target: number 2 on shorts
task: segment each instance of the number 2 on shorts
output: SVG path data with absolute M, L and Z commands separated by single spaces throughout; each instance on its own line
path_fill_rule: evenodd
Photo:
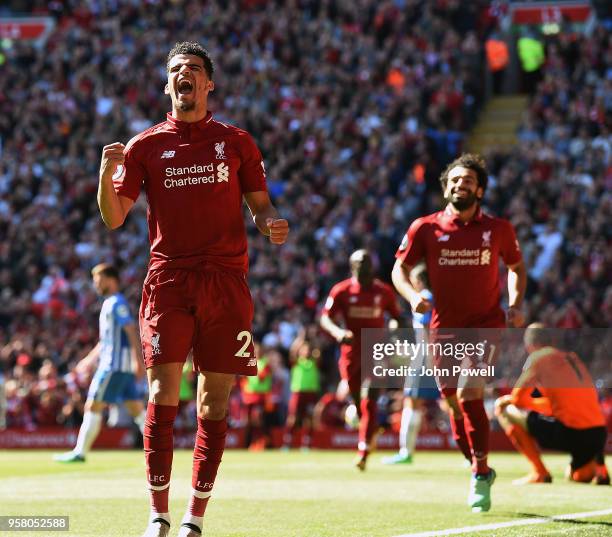
M 237 341 L 243 341 L 243 344 L 239 351 L 234 355 L 237 357 L 246 358 L 250 357 L 250 353 L 246 349 L 250 346 L 252 339 L 252 334 L 248 331 L 244 330 L 237 334 Z

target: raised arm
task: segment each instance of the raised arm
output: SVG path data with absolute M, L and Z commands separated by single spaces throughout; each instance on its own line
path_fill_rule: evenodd
M 272 204 L 267 191 L 257 191 L 244 193 L 244 198 L 250 210 L 255 224 L 260 232 L 270 238 L 270 242 L 277 244 L 283 244 L 286 240 L 289 230 L 289 225 L 286 219 L 278 219 L 278 212 Z
M 118 166 L 123 166 L 125 161 L 124 151 L 126 147 L 121 143 L 117 142 L 103 147 L 99 176 L 99 181 L 97 197 L 98 204 L 102 218 L 106 226 L 110 229 L 115 229 L 123 224 L 128 213 L 134 204 L 133 200 L 124 196 L 117 195 L 113 183 L 113 177 L 117 170 Z
M 305 337 L 306 331 L 302 326 L 291 344 L 289 350 L 289 362 L 292 366 L 296 361 L 298 352 L 300 348 L 306 341 Z

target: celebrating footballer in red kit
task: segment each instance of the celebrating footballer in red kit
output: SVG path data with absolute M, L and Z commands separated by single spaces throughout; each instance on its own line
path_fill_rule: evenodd
M 361 330 L 368 328 L 383 328 L 385 324 L 385 314 L 398 321 L 400 317 L 399 305 L 392 287 L 375 278 L 371 256 L 366 250 L 358 250 L 350 256 L 351 278 L 341 281 L 332 288 L 321 315 L 321 325 L 341 346 L 339 366 L 342 381 L 348 384 L 348 389 L 355 403 L 360 420 L 359 425 L 359 439 L 356 466 L 364 471 L 368 455 L 374 447 L 375 437 L 378 428 L 376 411 L 378 390 L 369 387 L 369 379 L 362 377 L 361 348 Z M 344 328 L 333 321 L 337 317 L 343 321 Z M 367 393 L 362 399 L 362 389 Z
M 412 286 L 409 279 L 410 269 L 420 261 L 425 262 L 435 305 L 432 312 L 431 329 L 489 328 L 518 327 L 522 325 L 521 305 L 526 285 L 526 273 L 519 246 L 513 227 L 508 221 L 485 214 L 480 207 L 487 185 L 488 177 L 484 161 L 478 155 L 464 154 L 447 166 L 440 179 L 445 198 L 448 204 L 444 210 L 416 219 L 410 226 L 396 254 L 397 259 L 392 275 L 395 286 L 399 293 L 409 301 L 413 310 L 421 314 L 432 309 L 432 304 L 421 296 Z M 470 376 L 463 386 L 448 385 L 453 379 L 437 377 L 438 384 L 451 409 L 451 424 L 456 442 L 466 458 L 472 462 L 473 473 L 468 502 L 474 512 L 488 511 L 491 505 L 490 488 L 495 478 L 495 471 L 487 465 L 489 446 L 489 424 L 484 405 L 484 378 Z M 499 263 L 500 258 L 508 268 L 507 284 L 509 309 L 505 314 L 501 307 Z
M 193 348 L 194 366 L 198 374 L 197 407 L 198 427 L 194 452 L 191 499 L 179 531 L 179 537 L 201 536 L 205 509 L 211 493 L 225 444 L 227 403 L 235 374 L 254 375 L 257 371 L 251 329 L 253 306 L 246 279 L 248 265 L 246 233 L 242 209 L 245 200 L 258 229 L 275 244 L 284 244 L 289 230 L 287 221 L 279 218 L 267 192 L 262 156 L 250 135 L 243 130 L 215 120 L 207 108 L 208 93 L 214 89 L 212 62 L 207 51 L 198 43 L 178 43 L 168 54 L 166 94 L 172 99 L 172 110 L 165 121 L 135 136 L 127 145 L 116 143 L 104 147 L 101 164 L 98 200 L 103 220 L 112 229 L 121 226 L 142 189 L 149 200 L 148 219 L 151 254 L 148 273 L 143 287 L 140 321 L 141 338 L 149 385 L 149 397 L 144 434 L 144 444 L 151 503 L 151 516 L 144 537 L 164 537 L 169 534 L 170 520 L 168 504 L 173 448 L 173 425 L 177 413 L 182 366 L 189 352 Z

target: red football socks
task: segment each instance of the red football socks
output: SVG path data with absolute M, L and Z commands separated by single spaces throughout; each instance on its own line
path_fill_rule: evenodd
M 169 490 L 173 453 L 173 427 L 178 408 L 178 406 L 159 405 L 149 402 L 147 408 L 143 437 L 148 483 L 149 481 L 152 511 L 156 513 L 165 514 L 169 513 L 168 504 Z
M 463 415 L 459 418 L 455 418 L 453 412 L 450 412 L 450 422 L 453 438 L 457 444 L 465 458 L 471 463 L 472 461 L 472 455 L 470 446 L 465 429 L 464 420 Z
M 505 431 L 507 435 L 517 450 L 523 454 L 530 462 L 536 474 L 543 476 L 549 475 L 548 471 L 544 465 L 541 459 L 538 448 L 535 441 L 527 431 L 520 426 L 516 425 L 510 425 Z
M 227 422 L 225 418 L 221 420 L 214 420 L 198 418 L 198 427 L 194 452 L 192 480 L 193 492 L 188 509 L 188 513 L 196 517 L 203 517 L 222 457 L 224 449 L 227 430 Z
M 363 398 L 360 403 L 361 417 L 359 424 L 359 440 L 358 449 L 360 453 L 362 453 L 370 450 L 371 446 L 370 445 L 373 437 L 378 427 L 376 411 L 377 413 L 377 404 L 375 399 Z
M 462 401 L 461 404 L 463 410 L 465 423 L 465 428 L 473 456 L 472 463 L 472 469 L 475 474 L 488 474 L 490 470 L 487 461 L 489 449 L 489 438 L 490 424 L 484 406 L 484 402 L 482 398 L 476 400 Z

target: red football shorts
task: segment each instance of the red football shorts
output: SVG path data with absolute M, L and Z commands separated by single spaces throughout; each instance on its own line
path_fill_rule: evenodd
M 158 269 L 149 272 L 143 286 L 142 301 L 139 314 L 140 328 L 144 360 L 147 368 L 163 363 L 184 362 L 189 352 L 193 348 L 194 370 L 243 375 L 256 375 L 257 369 L 251 330 L 253 315 L 253 305 L 245 274 L 207 267 L 199 270 L 171 269 Z
M 491 382 L 494 379 L 487 376 L 464 376 L 458 373 L 453 374 L 453 366 L 460 366 L 464 370 L 484 368 L 488 365 L 495 365 L 499 356 L 502 337 L 503 326 L 498 328 L 489 328 L 481 329 L 477 328 L 449 329 L 440 328 L 431 330 L 429 343 L 438 343 L 444 345 L 452 345 L 464 352 L 462 356 L 433 353 L 433 364 L 445 373 L 436 376 L 435 380 L 442 395 L 446 398 L 456 395 L 458 388 L 464 388 L 473 387 L 484 388 L 487 382 Z M 475 356 L 473 351 L 469 357 L 464 356 L 466 345 L 471 345 L 471 351 L 478 344 L 483 344 L 482 356 Z

